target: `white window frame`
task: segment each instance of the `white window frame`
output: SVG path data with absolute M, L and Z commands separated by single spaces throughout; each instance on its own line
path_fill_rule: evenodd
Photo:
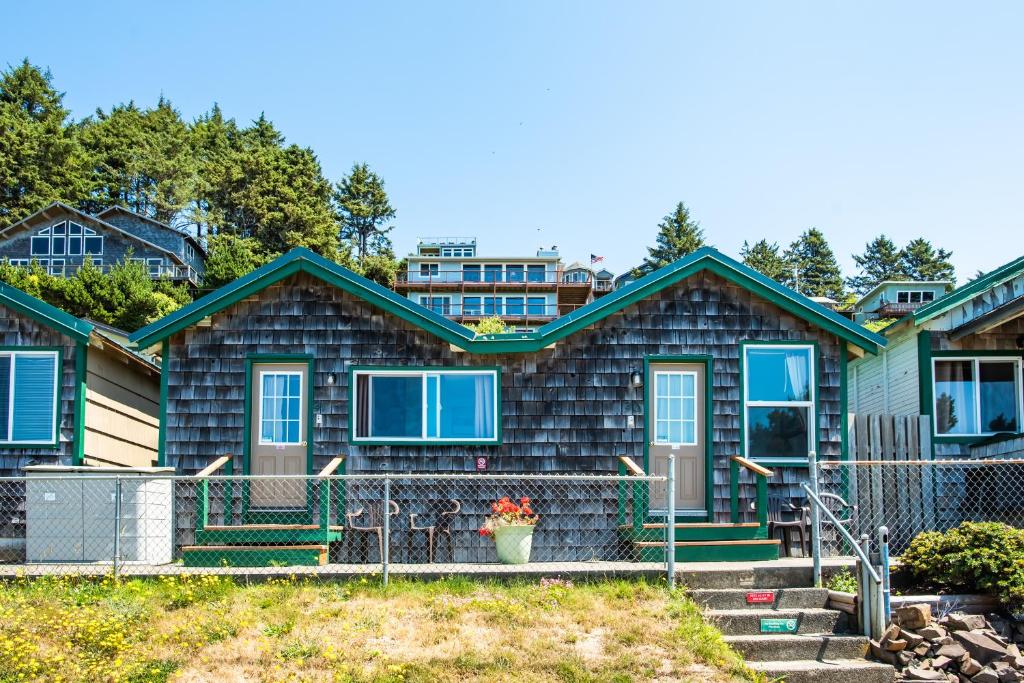
M 352 404 L 353 412 L 352 431 L 350 438 L 350 443 L 375 443 L 379 442 L 396 443 L 430 443 L 453 444 L 467 443 L 478 444 L 499 444 L 501 432 L 500 417 L 500 379 L 498 370 L 485 368 L 461 370 L 435 368 L 420 370 L 378 370 L 368 369 L 352 370 Z M 428 406 L 428 376 L 438 377 L 437 386 L 440 393 L 440 376 L 453 375 L 491 375 L 493 382 L 493 395 L 492 416 L 494 428 L 494 436 L 490 438 L 427 436 L 428 422 L 427 418 Z M 416 377 L 421 379 L 421 435 L 416 437 L 377 436 L 371 435 L 360 437 L 357 433 L 360 407 L 357 387 L 360 376 L 368 376 L 367 399 L 367 423 L 372 429 L 373 419 L 373 376 L 402 377 Z M 438 399 L 436 419 L 437 428 L 440 433 L 440 413 L 442 406 Z
M 807 458 L 786 456 L 748 456 L 750 432 L 749 423 L 749 408 L 768 407 L 807 407 L 808 419 L 808 453 L 817 451 L 818 442 L 816 405 L 818 376 L 816 347 L 812 344 L 797 343 L 789 344 L 776 344 L 748 343 L 741 347 L 743 372 L 740 380 L 742 384 L 742 413 L 743 435 L 741 446 L 741 452 L 755 462 L 766 457 L 770 459 L 797 462 L 805 462 Z M 810 393 L 808 401 L 766 401 L 749 399 L 750 380 L 749 375 L 750 367 L 748 351 L 761 349 L 776 350 L 794 349 L 808 351 L 810 362 L 808 381 Z
M 164 264 L 164 258 L 146 258 L 146 264 L 147 270 L 151 278 L 155 277 L 158 278 L 162 275 Z M 157 269 L 156 273 L 152 270 L 155 266 Z
M 419 297 L 419 304 L 427 309 L 444 316 L 452 315 L 453 307 L 452 297 L 449 295 L 421 295 Z M 432 305 L 432 299 L 440 299 L 442 311 L 448 311 L 446 312 L 441 312 L 435 311 Z
M 938 395 L 936 389 L 936 373 L 937 363 L 943 362 L 972 361 L 975 405 L 975 424 L 981 427 L 981 401 L 980 362 L 1012 362 L 1015 366 L 1017 409 L 1017 426 L 1016 433 L 1021 433 L 1024 420 L 1024 374 L 1024 365 L 1020 356 L 939 356 L 932 357 L 931 376 L 932 410 L 933 436 L 940 439 L 957 438 L 985 437 L 1004 432 L 946 433 L 938 433 Z
M 652 374 L 652 379 L 654 383 L 654 404 L 652 412 L 653 420 L 653 443 L 658 446 L 667 446 L 671 447 L 682 446 L 699 446 L 697 416 L 697 402 L 699 397 L 698 380 L 698 373 L 694 371 L 668 370 L 655 370 Z M 659 375 L 668 377 L 675 376 L 692 376 L 694 392 L 693 396 L 694 412 L 692 420 L 680 417 L 680 422 L 693 422 L 693 440 L 676 442 L 670 441 L 659 441 L 657 435 L 657 424 L 659 420 L 657 382 Z M 667 415 L 664 420 L 673 420 Z
M 61 382 L 60 353 L 52 350 L 15 350 L 0 352 L 0 356 L 6 356 L 11 358 L 8 382 L 8 422 L 6 435 L 0 435 L 0 445 L 7 446 L 29 445 L 52 446 L 57 444 L 58 432 L 56 428 L 61 390 Z M 54 358 L 54 392 L 49 423 L 51 427 L 51 438 L 47 440 L 13 440 L 15 396 L 16 363 L 19 356 L 48 356 Z
M 258 444 L 262 446 L 301 446 L 305 440 L 303 436 L 305 409 L 305 389 L 302 371 L 290 370 L 260 370 L 258 374 L 260 385 L 259 395 L 260 399 L 258 429 L 259 429 Z M 299 440 L 294 442 L 288 441 L 268 441 L 263 438 L 264 404 L 264 386 L 263 381 L 264 375 L 285 376 L 289 377 L 294 376 L 299 376 Z

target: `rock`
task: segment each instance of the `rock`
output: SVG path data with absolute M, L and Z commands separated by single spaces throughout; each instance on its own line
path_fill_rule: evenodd
M 900 629 L 898 636 L 898 638 L 907 641 L 909 649 L 914 649 L 925 639 L 915 632 L 910 630 Z
M 872 656 L 879 661 L 883 663 L 888 664 L 897 668 L 903 668 L 907 663 L 900 660 L 899 653 L 886 650 L 878 641 L 870 640 L 869 645 Z
M 943 625 L 949 629 L 955 631 L 981 629 L 988 628 L 989 625 L 984 616 L 975 614 L 951 613 L 942 620 Z
M 932 624 L 927 626 L 917 629 L 917 634 L 927 640 L 934 641 L 947 636 L 947 631 L 942 627 L 936 624 Z
M 967 652 L 966 650 L 962 645 L 955 643 L 946 644 L 940 647 L 937 652 L 938 655 L 947 657 L 953 659 L 961 659 Z
M 1008 656 L 1016 658 L 1021 656 L 1021 653 L 1017 644 L 1009 643 L 1006 648 Z
M 931 663 L 932 668 L 937 669 L 943 670 L 948 669 L 953 662 L 951 658 L 940 655 L 934 658 Z
M 907 641 L 900 639 L 886 641 L 882 646 L 887 650 L 894 652 L 902 651 L 907 648 L 908 644 Z
M 1006 668 L 999 670 L 998 675 L 1000 683 L 1018 683 L 1023 679 L 1020 673 L 1011 667 L 1007 666 Z
M 904 676 L 906 680 L 935 681 L 943 681 L 947 680 L 946 675 L 939 671 L 932 669 L 919 668 L 911 667 L 904 672 Z M 998 677 L 995 682 L 998 683 Z
M 999 678 L 997 673 L 993 669 L 985 668 L 971 678 L 972 683 L 999 683 Z
M 961 673 L 967 676 L 974 676 L 982 670 L 981 664 L 975 659 L 968 657 L 966 661 L 967 662 L 961 661 L 960 668 Z
M 913 650 L 915 654 L 921 657 L 925 657 L 930 652 L 931 648 L 931 644 L 925 641 L 923 641 Z
M 1001 659 L 1006 653 L 1005 648 L 996 641 L 987 636 L 966 631 L 956 631 L 953 636 L 966 650 L 976 660 L 982 665 L 986 665 L 993 661 Z
M 927 626 L 931 621 L 931 608 L 929 604 L 918 604 L 900 607 L 895 611 L 895 618 L 897 622 L 901 627 L 913 629 L 917 629 Z

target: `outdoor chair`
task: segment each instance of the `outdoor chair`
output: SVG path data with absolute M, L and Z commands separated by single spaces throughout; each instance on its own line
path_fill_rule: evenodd
M 446 537 L 450 559 L 454 562 L 454 549 L 452 533 L 452 528 L 455 517 L 461 510 L 461 502 L 456 499 L 435 501 L 430 504 L 426 513 L 414 513 L 409 515 L 409 532 L 408 543 L 410 559 L 413 555 L 413 541 L 417 532 L 425 532 L 427 537 L 428 562 L 433 564 L 436 551 L 436 544 L 442 536 Z
M 353 512 L 346 513 L 346 531 L 357 533 L 362 540 L 363 551 L 361 556 L 364 562 L 369 562 L 369 535 L 376 534 L 378 543 L 379 556 L 383 562 L 384 540 L 383 536 L 384 516 L 384 510 L 383 501 L 371 501 L 363 503 L 363 507 Z M 393 517 L 398 515 L 400 511 L 399 506 L 393 501 L 388 501 L 389 514 Z M 361 517 L 362 524 L 357 524 L 356 520 Z
M 826 509 L 833 514 L 839 522 L 850 534 L 856 538 L 857 528 L 857 515 L 858 509 L 857 505 L 848 503 L 845 499 L 838 495 L 830 493 L 819 493 L 818 497 Z M 819 517 L 823 532 L 822 536 L 825 536 L 829 528 L 835 525 L 823 513 Z M 810 506 L 803 508 L 806 516 L 808 528 L 810 527 Z M 839 532 L 834 532 L 835 536 L 832 541 L 839 542 Z
M 768 538 L 774 538 L 776 530 L 781 531 L 780 538 L 784 552 L 787 557 L 791 556 L 791 531 L 796 531 L 798 535 L 802 554 L 807 554 L 807 540 L 809 536 L 808 521 L 805 508 L 796 504 L 791 500 L 778 496 L 769 496 L 767 500 L 767 510 Z M 751 503 L 751 508 L 756 510 L 756 503 Z

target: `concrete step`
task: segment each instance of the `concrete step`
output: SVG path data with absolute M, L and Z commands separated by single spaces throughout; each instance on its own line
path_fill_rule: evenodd
M 769 680 L 780 680 L 786 683 L 819 683 L 823 681 L 830 683 L 892 683 L 895 679 L 895 670 L 891 665 L 852 659 L 823 662 L 812 660 L 778 661 L 755 661 L 746 663 L 751 669 L 764 673 Z
M 770 661 L 811 660 L 824 661 L 865 659 L 869 648 L 869 643 L 867 637 L 852 635 L 811 634 L 799 635 L 766 634 L 758 635 L 725 636 L 725 641 L 748 661 Z
M 699 589 L 689 591 L 689 597 L 706 609 L 780 609 L 823 608 L 827 605 L 828 593 L 827 589 L 803 588 L 784 588 L 770 590 L 774 595 L 774 603 L 747 603 L 747 596 L 752 592 L 767 592 L 750 589 Z
M 813 576 L 810 558 L 785 558 L 766 562 L 688 562 L 677 566 L 677 581 L 690 589 L 725 589 L 734 588 L 757 589 L 770 589 L 804 587 L 813 587 Z M 833 574 L 852 567 L 853 561 L 830 559 L 822 563 L 823 580 L 827 581 Z
M 846 615 L 837 611 L 818 608 L 786 609 L 782 610 L 760 609 L 705 610 L 704 615 L 706 620 L 727 635 L 761 635 L 761 619 L 790 619 L 796 621 L 796 630 L 788 633 L 807 634 L 833 633 L 839 630 L 844 630 L 846 623 Z

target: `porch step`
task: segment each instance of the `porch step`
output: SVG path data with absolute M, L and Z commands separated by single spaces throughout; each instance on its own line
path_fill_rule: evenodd
M 289 545 L 308 543 L 328 543 L 340 540 L 342 536 L 342 527 L 331 526 L 325 531 L 317 525 L 281 524 L 248 524 L 242 525 L 207 526 L 204 530 L 197 530 L 195 540 L 198 546 L 226 545 L 282 544 Z
M 748 603 L 747 598 L 752 591 L 745 589 L 704 589 L 690 590 L 688 594 L 692 600 L 706 609 L 719 610 L 745 610 L 823 608 L 827 605 L 828 593 L 827 589 L 807 588 L 785 588 L 765 591 L 773 593 L 774 600 L 769 603 Z
M 674 543 L 676 561 L 685 562 L 716 562 L 777 560 L 780 542 L 772 539 L 745 539 L 743 540 L 720 540 L 678 541 Z M 633 544 L 639 551 L 641 561 L 656 562 L 664 558 L 666 544 L 662 541 L 638 541 Z
M 762 619 L 795 621 L 796 629 L 788 634 L 811 634 L 834 633 L 837 628 L 842 629 L 846 626 L 845 614 L 837 611 L 820 608 L 808 608 L 804 609 L 745 609 L 709 610 L 705 612 L 706 619 L 727 635 L 762 635 Z
M 734 540 L 763 539 L 767 538 L 767 530 L 756 523 L 684 523 L 674 524 L 674 541 Z M 666 524 L 655 522 L 644 524 L 638 527 L 627 525 L 620 526 L 620 532 L 637 541 L 660 541 L 666 537 Z
M 852 635 L 814 634 L 810 635 L 751 635 L 725 636 L 724 641 L 748 661 L 813 660 L 824 661 L 857 659 L 864 660 L 870 647 L 867 637 Z
M 892 666 L 860 659 L 841 659 L 827 662 L 814 660 L 774 661 L 759 661 L 747 662 L 747 666 L 756 671 L 763 673 L 768 680 L 780 680 L 786 683 L 819 683 L 824 680 L 833 683 L 892 683 L 895 679 L 895 671 Z
M 677 581 L 692 590 L 699 589 L 724 589 L 769 590 L 808 587 L 813 586 L 813 576 L 811 562 L 807 560 L 795 559 L 784 559 L 771 562 L 738 562 L 732 563 L 708 562 L 697 565 L 690 564 L 677 566 Z M 852 568 L 852 562 L 844 561 L 827 561 L 822 563 L 823 580 L 827 582 L 830 577 L 843 570 Z
M 328 545 L 324 544 L 294 545 L 202 545 L 186 546 L 182 547 L 184 565 L 188 567 L 222 567 L 226 566 L 239 567 L 290 566 L 292 565 L 315 566 L 327 564 L 328 554 Z

